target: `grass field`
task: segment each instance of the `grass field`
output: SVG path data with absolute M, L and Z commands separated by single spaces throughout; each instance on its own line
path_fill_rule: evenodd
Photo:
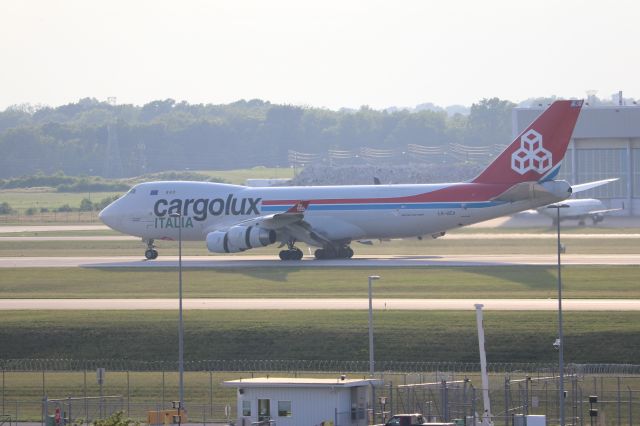
M 261 268 L 216 270 L 210 269 L 184 269 L 184 297 L 243 298 L 347 297 L 352 298 L 366 297 L 366 277 L 372 273 L 380 274 L 383 278 L 375 285 L 375 295 L 380 297 L 399 298 L 556 298 L 556 276 L 554 267 L 533 266 L 529 267 L 508 266 L 504 267 L 456 267 L 350 269 L 338 268 Z M 0 298 L 172 298 L 176 296 L 176 269 L 107 268 L 101 269 L 79 268 L 2 269 L 0 277 Z M 568 298 L 640 298 L 640 288 L 637 284 L 640 267 L 630 266 L 565 266 L 563 270 L 563 297 Z
M 367 311 L 185 311 L 185 359 L 286 359 L 363 360 L 368 358 Z M 176 311 L 66 311 L 2 311 L 0 317 L 1 359 L 30 358 L 166 360 L 175 360 L 177 356 Z M 475 312 L 413 311 L 376 311 L 374 315 L 376 342 L 376 359 L 381 360 L 478 362 Z M 565 358 L 567 362 L 584 363 L 633 363 L 640 359 L 640 312 L 565 312 Z M 493 312 L 484 313 L 488 358 L 495 362 L 554 362 L 558 357 L 551 344 L 556 338 L 557 316 L 555 312 Z
M 244 185 L 247 179 L 256 179 L 285 178 L 289 179 L 294 177 L 294 169 L 289 167 L 277 168 L 271 168 L 260 166 L 247 169 L 225 170 L 217 170 L 213 171 L 203 170 L 196 171 L 197 173 L 201 173 L 208 176 L 220 178 L 227 182 L 235 184 Z
M 30 188 L 22 189 L 0 190 L 0 202 L 7 202 L 16 210 L 23 211 L 32 207 L 37 209 L 44 208 L 53 209 L 67 204 L 72 207 L 79 208 L 81 199 L 88 198 L 95 202 L 116 195 L 121 195 L 122 191 L 116 192 L 88 192 L 70 193 L 56 192 L 54 188 Z M 277 168 L 255 167 L 249 169 L 198 171 L 196 172 L 212 177 L 220 178 L 229 183 L 244 185 L 246 179 L 261 178 L 293 178 L 293 168 Z
M 42 188 L 38 189 L 16 190 L 4 190 L 0 191 L 0 202 L 8 202 L 12 208 L 19 211 L 23 211 L 29 208 L 35 208 L 39 211 L 41 207 L 51 210 L 67 204 L 73 208 L 79 208 L 82 199 L 87 198 L 94 202 L 117 195 L 121 195 L 123 192 L 98 192 L 90 193 L 86 192 L 78 193 L 68 193 L 56 192 L 52 189 L 47 189 Z

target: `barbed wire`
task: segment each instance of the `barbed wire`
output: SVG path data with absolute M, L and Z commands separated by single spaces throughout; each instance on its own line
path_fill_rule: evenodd
M 191 360 L 184 363 L 185 371 L 246 372 L 254 371 L 267 372 L 365 372 L 369 371 L 369 361 L 343 360 L 252 360 Z M 0 370 L 29 372 L 38 371 L 84 371 L 105 368 L 111 371 L 135 371 L 139 372 L 154 371 L 178 371 L 178 361 L 147 361 L 120 359 L 86 360 L 60 359 L 2 359 L 0 363 Z M 377 372 L 400 373 L 427 373 L 431 372 L 452 373 L 474 373 L 480 371 L 480 363 L 444 362 L 376 361 Z M 611 374 L 640 375 L 640 365 L 630 364 L 566 364 L 565 373 L 582 375 L 591 374 Z M 551 363 L 489 363 L 487 368 L 490 373 L 553 374 L 558 372 L 558 365 Z

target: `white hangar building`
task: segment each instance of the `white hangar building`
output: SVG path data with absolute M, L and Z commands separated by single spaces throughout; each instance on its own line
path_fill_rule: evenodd
M 582 109 L 558 178 L 566 180 L 572 184 L 576 184 L 617 177 L 618 181 L 577 194 L 577 198 L 599 198 L 610 208 L 625 208 L 613 215 L 640 216 L 640 106 L 593 106 L 585 105 Z M 547 107 L 539 105 L 534 107 L 524 108 L 514 108 L 512 115 L 512 126 L 514 138 Z
M 319 425 L 348 426 L 365 426 L 369 424 L 369 417 L 368 413 L 374 387 L 383 385 L 383 380 L 367 379 L 348 379 L 342 376 L 336 379 L 308 378 L 277 378 L 254 378 L 225 381 L 224 386 L 237 388 L 237 426 L 246 426 L 263 422 L 280 426 L 315 426 Z

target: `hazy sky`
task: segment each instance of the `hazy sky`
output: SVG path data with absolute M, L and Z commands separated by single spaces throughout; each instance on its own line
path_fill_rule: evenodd
M 74 1 L 50 0 L 3 0 L 0 10 L 0 110 L 17 103 L 40 103 L 54 106 L 75 101 L 83 97 L 116 97 L 119 103 L 143 104 L 151 100 L 170 98 L 196 103 L 226 103 L 241 99 L 259 98 L 273 102 L 333 108 L 368 106 L 379 108 L 432 102 L 441 105 L 470 104 L 482 98 L 495 96 L 515 101 L 537 96 L 583 97 L 591 88 L 604 98 L 621 89 L 627 97 L 640 98 L 640 1 L 476 0 L 453 1 L 255 0 L 186 1 L 142 0 Z

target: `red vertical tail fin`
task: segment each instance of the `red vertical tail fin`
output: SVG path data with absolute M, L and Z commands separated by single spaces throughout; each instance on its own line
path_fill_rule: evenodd
M 555 102 L 548 108 L 532 123 L 478 176 L 472 181 L 476 183 L 503 183 L 516 184 L 522 182 L 551 180 L 558 172 L 583 104 L 583 100 L 565 100 Z

